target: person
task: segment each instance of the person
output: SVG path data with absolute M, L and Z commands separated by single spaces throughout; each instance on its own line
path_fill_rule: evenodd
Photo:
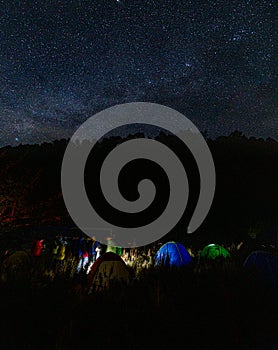
M 61 271 L 62 267 L 64 266 L 64 262 L 66 254 L 66 248 L 65 244 L 61 241 L 60 240 L 58 250 L 56 256 L 55 254 L 56 265 L 56 269 L 55 267 L 56 273 L 60 271 Z
M 55 239 L 51 246 L 52 254 L 56 256 L 58 252 L 59 248 L 59 244 L 57 240 L 58 239 Z
M 56 259 L 60 261 L 63 261 L 65 258 L 66 247 L 64 243 L 62 242 L 61 242 L 58 248 L 58 250 L 56 255 Z
M 87 251 L 83 253 L 79 261 L 78 268 L 77 266 L 77 271 L 80 272 L 81 270 L 85 270 L 87 266 L 89 263 L 89 255 Z
M 94 240 L 93 239 L 90 249 L 90 253 L 89 255 L 90 263 L 94 263 L 95 262 L 97 253 L 96 248 L 98 247 L 99 243 L 98 241 Z
M 40 256 L 43 249 L 43 240 L 35 240 L 31 245 L 31 255 L 36 257 Z
M 96 260 L 100 257 L 103 251 L 103 246 L 102 248 L 101 244 L 97 244 L 99 245 L 95 248 L 96 254 Z

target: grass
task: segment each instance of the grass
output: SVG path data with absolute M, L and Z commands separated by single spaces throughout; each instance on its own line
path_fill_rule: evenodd
M 196 258 L 190 266 L 180 268 L 154 267 L 143 269 L 130 267 L 132 281 L 128 286 L 115 282 L 108 290 L 90 295 L 86 294 L 86 274 L 76 274 L 77 261 L 73 258 L 67 258 L 62 265 L 43 256 L 30 262 L 29 268 L 7 276 L 0 284 L 0 294 L 1 330 L 0 345 L 1 349 L 49 349 L 60 350 L 121 348 L 126 349 L 249 349 L 277 349 L 278 311 L 277 290 L 269 288 L 243 270 L 237 260 L 230 259 L 207 263 L 200 261 Z

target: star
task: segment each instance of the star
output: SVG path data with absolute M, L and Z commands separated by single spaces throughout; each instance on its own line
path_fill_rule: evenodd
M 184 113 L 200 130 L 205 129 L 211 138 L 232 133 L 236 127 L 248 135 L 277 138 L 277 133 L 275 67 L 275 20 L 272 1 L 249 2 L 248 6 L 236 6 L 230 2 L 216 6 L 217 1 L 206 5 L 201 1 L 178 2 L 169 8 L 169 2 L 165 0 L 158 2 L 152 0 L 96 2 L 81 1 L 64 3 L 58 0 L 52 7 L 47 2 L 39 8 L 34 3 L 27 11 L 23 2 L 16 11 L 10 6 L 8 0 L 3 0 L 1 16 L 0 89 L 0 146 L 15 143 L 14 129 L 22 141 L 32 143 L 42 139 L 51 141 L 60 138 L 68 138 L 91 115 L 115 104 L 136 101 L 145 101 L 161 103 Z M 234 96 L 241 96 L 240 101 Z

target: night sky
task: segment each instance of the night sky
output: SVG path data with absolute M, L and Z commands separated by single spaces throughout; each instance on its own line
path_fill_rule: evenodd
M 102 109 L 121 103 L 137 101 L 156 102 L 172 107 L 189 117 L 201 131 L 207 131 L 210 137 L 228 135 L 236 129 L 248 136 L 278 138 L 276 61 L 275 11 L 274 1 L 226 1 L 110 0 L 101 1 L 95 0 L 0 0 L 0 145 L 41 142 L 71 137 L 73 132 L 89 117 Z

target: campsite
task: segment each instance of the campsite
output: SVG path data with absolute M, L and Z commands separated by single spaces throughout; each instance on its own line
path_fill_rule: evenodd
M 128 0 L 0 0 L 0 350 L 278 350 L 278 200 L 277 29 L 274 1 L 260 0 L 218 1 Z
M 214 203 L 204 224 L 195 234 L 186 234 L 186 227 L 196 201 L 198 190 L 198 183 L 193 165 L 188 174 L 189 180 L 193 187 L 185 215 L 171 232 L 157 241 L 145 246 L 125 249 L 113 245 L 113 239 L 104 245 L 81 232 L 73 223 L 64 205 L 61 193 L 59 170 L 67 142 L 63 140 L 47 144 L 1 148 L 1 188 L 0 275 L 1 349 L 44 350 L 115 349 L 180 349 L 213 350 L 217 349 L 276 350 L 278 346 L 277 217 L 277 142 L 249 139 L 238 132 L 230 136 L 208 141 L 213 154 L 217 173 L 217 185 Z M 92 169 L 96 169 L 106 153 L 125 139 L 113 137 L 98 143 Z M 175 149 L 185 164 L 192 164 L 190 157 L 171 136 L 161 135 L 157 138 Z M 132 184 L 124 177 L 124 191 L 133 193 Z M 161 213 L 160 201 L 154 211 L 154 216 Z M 108 207 L 107 216 L 119 220 Z M 138 173 L 135 167 L 130 174 L 137 178 Z M 104 211 L 103 202 L 99 199 L 100 208 Z M 166 199 L 161 195 L 161 203 Z M 121 217 L 121 223 L 127 222 Z
M 253 241 L 225 246 L 214 243 L 195 249 L 176 241 L 158 242 L 151 246 L 135 249 L 119 249 L 102 246 L 101 250 L 94 240 L 83 237 L 72 237 L 65 239 L 60 235 L 47 240 L 39 239 L 29 245 L 29 249 L 19 250 L 1 257 L 1 280 L 0 284 L 1 300 L 1 348 L 10 349 L 104 349 L 114 348 L 137 349 L 176 349 L 180 347 L 191 349 L 277 349 L 278 275 L 278 257 L 274 247 L 255 246 Z M 79 263 L 86 258 L 87 263 L 78 269 Z M 96 251 L 101 251 L 96 258 Z

